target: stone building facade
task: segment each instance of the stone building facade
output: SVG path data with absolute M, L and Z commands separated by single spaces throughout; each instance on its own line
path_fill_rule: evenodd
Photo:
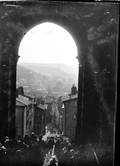
M 67 98 L 69 99 L 64 99 L 63 102 L 64 106 L 63 111 L 63 134 L 67 137 L 68 137 L 72 140 L 74 140 L 75 134 L 76 125 L 77 121 L 77 107 L 78 95 L 76 94 L 77 95 L 72 95 Z
M 15 116 L 16 132 L 16 139 L 19 136 L 24 137 L 27 132 L 30 135 L 33 130 L 34 114 L 33 104 L 32 103 L 29 99 L 29 98 L 26 97 L 21 95 L 17 95 L 19 96 L 16 99 L 16 107 Z
M 45 127 L 46 125 L 45 120 L 45 116 L 47 108 L 47 105 L 45 104 L 38 104 L 40 105 L 35 105 L 34 120 L 34 133 L 37 135 L 41 135 L 41 136 L 45 134 Z

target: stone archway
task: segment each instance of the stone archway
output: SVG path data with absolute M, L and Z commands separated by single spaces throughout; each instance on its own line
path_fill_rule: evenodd
M 49 4 L 41 4 L 41 2 L 39 6 L 33 5 L 27 5 L 19 7 L 18 8 L 13 6 L 13 7 L 8 6 L 6 10 L 4 6 L 2 8 L 8 13 L 8 17 L 5 16 L 2 21 L 6 28 L 0 30 L 3 31 L 2 37 L 4 41 L 1 48 L 3 52 L 1 59 L 1 65 L 2 69 L 1 71 L 1 75 L 3 82 L 1 82 L 1 87 L 5 89 L 8 92 L 3 92 L 1 93 L 2 99 L 2 110 L 3 118 L 5 122 L 2 123 L 2 131 L 1 135 L 8 135 L 13 138 L 15 134 L 15 130 L 14 126 L 15 120 L 14 113 L 15 109 L 16 83 L 16 68 L 18 57 L 18 49 L 20 42 L 25 34 L 27 33 L 27 31 L 36 25 L 47 21 L 55 23 L 63 27 L 69 31 L 77 41 L 78 47 L 78 52 L 80 52 L 79 46 L 81 41 L 78 37 L 78 27 L 76 27 L 77 22 L 73 19 L 69 20 L 67 14 L 65 17 L 65 10 L 66 6 L 61 12 L 58 12 L 56 8 L 56 4 L 54 2 L 51 6 L 51 8 L 47 8 Z M 62 16 L 61 14 L 63 10 L 64 15 Z M 84 32 L 82 32 L 80 36 L 82 36 Z M 58 8 L 59 10 L 59 5 Z M 5 11 L 4 12 L 5 15 Z
M 73 3 L 55 2 L 51 3 L 47 2 L 39 2 L 33 3 L 21 2 L 17 2 L 14 4 L 4 4 L 4 3 L 0 6 L 1 10 L 1 15 L 0 22 L 1 20 L 0 31 L 0 53 L 1 51 L 0 60 L 0 75 L 1 79 L 0 84 L 0 109 L 1 125 L 0 134 L 2 139 L 5 135 L 9 135 L 13 139 L 15 136 L 15 109 L 16 87 L 16 68 L 18 57 L 18 49 L 20 42 L 25 34 L 34 26 L 43 22 L 52 22 L 61 26 L 67 30 L 74 38 L 77 44 L 78 49 L 79 71 L 78 94 L 78 114 L 76 131 L 76 136 L 78 140 L 83 137 L 84 141 L 89 139 L 94 140 L 93 135 L 96 134 L 96 139 L 99 137 L 98 130 L 100 128 L 99 123 L 99 112 L 102 112 L 103 120 L 107 123 L 105 127 L 109 129 L 108 122 L 111 122 L 110 126 L 114 125 L 113 124 L 113 120 L 111 119 L 111 115 L 115 110 L 114 106 L 115 104 L 115 99 L 113 96 L 115 96 L 115 81 L 113 81 L 111 87 L 107 83 L 108 91 L 111 93 L 111 98 L 103 103 L 102 103 L 104 99 L 101 95 L 101 89 L 104 89 L 101 84 L 102 74 L 103 70 L 102 61 L 99 60 L 102 56 L 97 53 L 96 49 L 104 52 L 103 45 L 105 39 L 105 48 L 110 47 L 112 52 L 109 52 L 111 59 L 105 54 L 106 59 L 109 59 L 110 65 L 110 69 L 112 73 L 109 79 L 113 80 L 113 78 L 116 73 L 116 50 L 116 46 L 115 48 L 117 34 L 116 31 L 117 28 L 116 23 L 118 20 L 118 6 L 116 5 L 101 4 L 91 3 Z M 104 33 L 112 26 L 113 30 L 110 30 L 113 36 L 107 35 L 110 40 L 109 44 Z M 94 76 L 95 72 L 100 72 L 98 76 Z M 104 13 L 110 16 L 104 18 Z M 112 23 L 110 23 L 110 19 L 116 20 Z M 106 26 L 105 22 L 109 22 L 109 26 Z M 93 123 L 92 118 L 93 114 L 95 120 Z M 111 101 L 112 101 L 112 105 L 108 106 Z M 87 134 L 90 133 L 90 136 Z

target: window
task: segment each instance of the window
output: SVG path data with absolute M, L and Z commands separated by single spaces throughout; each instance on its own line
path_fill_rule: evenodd
M 74 106 L 77 107 L 77 101 L 75 99 Z
M 71 130 L 71 131 L 74 136 L 75 132 L 75 127 L 72 127 Z
M 27 111 L 27 118 L 29 114 L 29 108 Z
M 29 126 L 31 126 L 32 122 L 30 119 Z
M 77 114 L 75 112 L 73 117 L 75 121 L 77 118 Z
M 27 118 L 26 125 L 27 127 L 28 125 L 28 120 Z

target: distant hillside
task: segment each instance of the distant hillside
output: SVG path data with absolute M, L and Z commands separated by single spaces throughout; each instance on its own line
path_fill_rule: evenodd
M 67 65 L 63 64 L 50 64 L 34 63 L 22 63 L 18 64 L 20 65 L 37 73 L 39 73 L 47 75 L 57 75 L 57 76 L 65 78 L 66 76 L 67 78 L 71 77 L 77 81 L 78 72 L 77 68 Z
M 51 93 L 53 92 L 61 95 L 64 93 L 69 93 L 71 88 L 73 84 L 76 84 L 77 86 L 77 77 L 73 72 L 73 70 L 70 70 L 70 67 L 67 68 L 65 65 L 54 65 L 34 64 L 24 63 L 22 64 L 18 64 L 17 67 L 17 86 L 23 86 L 29 91 L 35 91 L 44 89 L 44 91 Z M 64 72 L 63 68 L 66 69 Z M 67 72 L 70 71 L 70 73 Z

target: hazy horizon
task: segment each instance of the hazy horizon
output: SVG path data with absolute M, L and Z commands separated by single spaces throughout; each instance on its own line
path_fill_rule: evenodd
M 55 62 L 51 63 L 47 62 L 49 63 L 45 62 L 28 62 L 30 61 L 26 62 L 25 61 L 23 62 L 19 62 L 18 60 L 18 64 L 26 64 L 24 63 L 29 64 L 27 63 L 32 64 L 40 64 L 53 65 L 51 64 L 58 65 L 59 64 L 60 65 L 73 66 L 79 66 L 75 64 L 69 64 L 61 63 L 57 63 Z

